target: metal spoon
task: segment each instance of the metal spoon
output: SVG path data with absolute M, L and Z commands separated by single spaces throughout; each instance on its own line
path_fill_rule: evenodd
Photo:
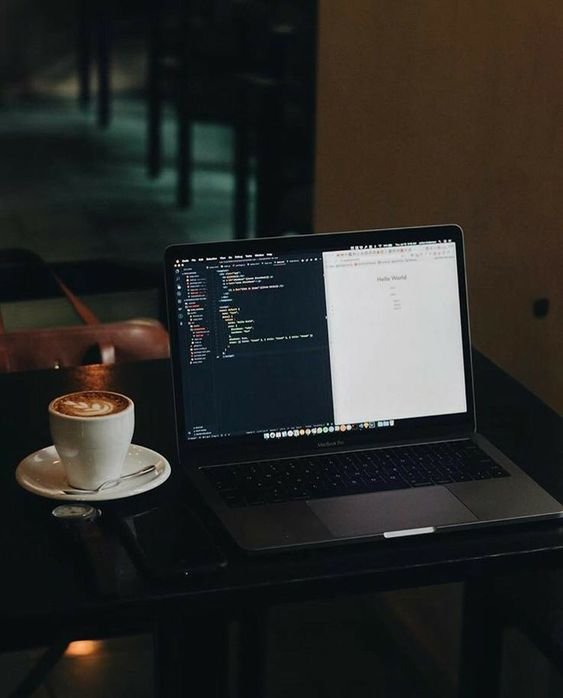
M 114 487 L 124 480 L 138 477 L 147 474 L 156 470 L 158 464 L 151 464 L 137 471 L 123 475 L 118 478 L 105 481 L 101 485 L 94 489 L 76 488 L 62 489 L 63 493 L 68 494 L 79 494 L 84 493 L 91 494 L 95 494 L 107 489 Z

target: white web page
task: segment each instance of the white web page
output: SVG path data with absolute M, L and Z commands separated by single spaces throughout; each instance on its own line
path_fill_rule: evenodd
M 323 255 L 335 424 L 341 424 L 457 413 L 466 411 L 459 296 L 454 243 L 435 243 L 426 245 L 330 252 Z

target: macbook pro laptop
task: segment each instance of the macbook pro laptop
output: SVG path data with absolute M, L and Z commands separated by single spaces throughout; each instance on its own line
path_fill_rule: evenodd
M 177 245 L 167 248 L 165 261 L 179 458 L 196 486 L 240 547 L 253 551 L 345 541 L 423 535 L 446 529 L 560 517 L 563 506 L 476 431 L 462 230 L 455 225 Z

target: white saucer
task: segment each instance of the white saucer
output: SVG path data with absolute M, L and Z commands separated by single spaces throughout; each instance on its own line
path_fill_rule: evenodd
M 54 446 L 44 448 L 31 454 L 19 463 L 16 470 L 16 479 L 22 487 L 34 493 L 48 498 L 64 500 L 99 501 L 124 498 L 143 493 L 159 486 L 169 477 L 171 470 L 169 462 L 160 454 L 142 446 L 132 444 L 129 449 L 124 466 L 123 474 L 131 473 L 151 464 L 156 464 L 156 470 L 145 475 L 122 481 L 117 485 L 97 493 L 66 494 L 63 490 L 70 488 L 61 462 Z

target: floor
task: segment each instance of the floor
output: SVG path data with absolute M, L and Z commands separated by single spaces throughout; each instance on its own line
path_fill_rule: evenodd
M 414 672 L 409 662 L 396 647 L 375 614 L 369 597 L 359 599 L 313 603 L 280 607 L 273 610 L 271 617 L 268 650 L 269 655 L 265 698 L 374 698 L 430 698 L 435 695 Z M 65 654 L 45 678 L 43 684 L 32 694 L 32 698 L 102 698 L 157 698 L 153 686 L 152 641 L 148 634 L 101 641 L 78 641 L 71 644 Z M 8 696 L 31 669 L 45 649 L 0 655 L 0 694 Z
M 0 113 L 0 145 L 2 156 L 0 171 L 0 244 L 5 247 L 26 245 L 50 261 L 61 261 L 105 258 L 160 262 L 165 245 L 180 242 L 227 239 L 231 234 L 232 178 L 230 171 L 232 146 L 230 129 L 212 124 L 195 125 L 195 144 L 194 205 L 182 211 L 175 206 L 174 147 L 174 124 L 171 118 L 165 120 L 164 139 L 166 158 L 163 173 L 157 180 L 146 177 L 144 104 L 131 98 L 115 102 L 113 123 L 108 130 L 97 129 L 92 114 L 79 111 L 69 99 L 45 102 L 4 106 Z
M 152 687 L 152 639 L 148 636 L 133 636 L 125 638 L 100 641 L 78 641 L 69 646 L 68 650 L 46 677 L 41 686 L 31 694 L 30 698 L 106 698 L 152 698 L 154 694 Z M 0 654 L 0 695 L 9 696 L 15 691 L 44 652 L 46 648 L 39 648 L 31 651 Z
M 174 243 L 230 239 L 232 232 L 233 177 L 231 172 L 232 154 L 232 134 L 229 128 L 212 124 L 196 124 L 194 130 L 193 205 L 187 209 L 179 209 L 175 202 L 175 125 L 171 112 L 166 112 L 163 125 L 164 163 L 162 174 L 156 180 L 147 177 L 145 158 L 145 106 L 139 99 L 123 98 L 114 101 L 112 125 L 106 131 L 96 127 L 94 113 L 80 111 L 73 100 L 63 97 L 1 105 L 0 113 L 0 249 L 24 247 L 40 255 L 49 263 L 81 263 L 91 260 L 151 269 L 159 280 L 164 248 Z M 136 316 L 158 316 L 157 290 L 133 287 L 116 293 L 94 294 L 85 299 L 102 320 L 118 320 Z M 7 329 L 75 323 L 75 316 L 64 301 L 50 298 L 39 301 L 4 302 L 1 307 Z

